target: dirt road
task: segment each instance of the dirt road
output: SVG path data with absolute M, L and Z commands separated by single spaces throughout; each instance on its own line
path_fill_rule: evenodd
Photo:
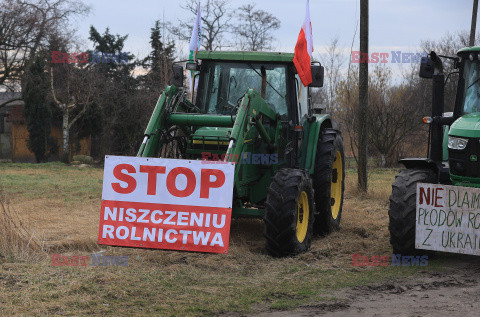
M 309 316 L 407 316 L 447 316 L 451 317 L 458 316 L 480 316 L 480 257 L 464 257 L 454 260 L 450 267 L 444 271 L 432 273 L 428 272 L 422 273 L 413 280 L 399 280 L 376 284 L 368 285 L 340 291 L 336 295 L 338 301 L 320 303 L 316 305 L 302 308 L 291 311 L 270 311 L 255 315 L 264 317 Z

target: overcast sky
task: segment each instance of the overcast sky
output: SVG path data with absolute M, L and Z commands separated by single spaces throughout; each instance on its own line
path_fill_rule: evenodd
M 453 32 L 470 29 L 472 4 L 472 0 L 370 0 L 370 51 L 387 52 L 398 50 L 409 52 L 417 52 L 422 39 L 438 39 L 448 32 Z M 87 48 L 91 48 L 91 42 L 87 41 L 89 26 L 93 25 L 102 33 L 108 26 L 113 34 L 129 35 L 124 49 L 142 58 L 148 54 L 150 29 L 156 19 L 174 22 L 189 17 L 188 13 L 180 8 L 181 0 L 83 0 L 92 7 L 91 15 L 74 22 L 78 27 L 78 34 L 84 41 Z M 310 0 L 310 7 L 315 49 L 317 54 L 335 37 L 339 38 L 341 46 L 349 48 L 354 34 L 355 26 L 359 18 L 359 0 Z M 281 28 L 275 32 L 276 40 L 274 44 L 275 50 L 292 52 L 305 14 L 305 0 L 256 0 L 257 8 L 268 11 L 281 20 Z M 232 8 L 236 8 L 243 4 L 254 2 L 248 1 L 230 0 Z M 358 34 L 354 49 L 358 49 Z

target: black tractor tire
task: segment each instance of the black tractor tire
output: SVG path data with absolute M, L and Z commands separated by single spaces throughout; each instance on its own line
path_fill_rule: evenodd
M 436 183 L 436 176 L 433 171 L 426 169 L 403 169 L 397 175 L 392 186 L 392 192 L 390 198 L 390 205 L 388 213 L 389 219 L 390 242 L 393 248 L 393 254 L 412 255 L 418 253 L 415 249 L 415 234 L 416 212 L 416 199 L 417 183 Z
M 331 232 L 339 229 L 342 212 L 345 184 L 345 164 L 343 139 L 339 131 L 332 129 L 326 129 L 322 131 L 318 141 L 313 179 L 313 183 L 315 192 L 315 200 L 316 210 L 314 226 L 313 226 L 315 234 L 325 235 Z
M 266 250 L 271 255 L 277 257 L 281 257 L 298 254 L 308 250 L 311 243 L 315 207 L 314 196 L 311 179 L 306 171 L 289 168 L 285 168 L 277 171 L 273 177 L 270 185 L 268 189 L 264 219 L 265 225 Z

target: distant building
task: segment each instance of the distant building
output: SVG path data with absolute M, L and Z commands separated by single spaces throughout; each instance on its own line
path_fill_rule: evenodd
M 35 162 L 35 155 L 27 148 L 27 142 L 29 136 L 25 121 L 23 114 L 24 101 L 15 99 L 21 99 L 21 93 L 4 92 L 0 92 L 0 105 L 10 100 L 15 100 L 0 108 L 0 160 L 11 160 L 15 162 Z M 60 128 L 56 127 L 52 127 L 51 135 L 59 146 L 59 152 L 51 156 L 49 160 L 59 160 L 62 155 L 62 132 Z M 90 155 L 91 145 L 91 138 L 87 138 L 79 141 L 73 154 Z

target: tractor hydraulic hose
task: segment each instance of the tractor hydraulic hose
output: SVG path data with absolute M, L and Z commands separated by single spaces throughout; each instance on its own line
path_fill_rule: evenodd
M 432 95 L 432 117 L 442 117 L 444 110 L 444 74 L 440 73 L 433 76 Z M 431 126 L 431 134 L 430 147 L 429 152 L 430 156 L 429 158 L 436 162 L 441 162 L 443 157 L 443 126 L 435 122 Z

